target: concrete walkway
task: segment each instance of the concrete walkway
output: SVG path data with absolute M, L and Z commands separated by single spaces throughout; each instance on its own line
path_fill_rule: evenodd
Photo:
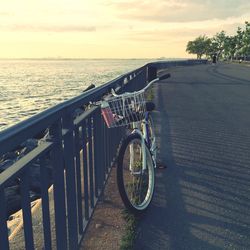
M 156 89 L 157 112 L 155 112 L 155 118 L 161 158 L 169 167 L 165 170 L 157 170 L 156 190 L 153 202 L 139 226 L 139 232 L 138 239 L 135 245 L 135 249 L 200 249 L 204 250 L 211 249 L 250 249 L 250 66 L 231 64 L 219 64 L 215 65 L 204 65 L 172 68 L 167 71 L 171 73 L 171 78 L 159 83 Z

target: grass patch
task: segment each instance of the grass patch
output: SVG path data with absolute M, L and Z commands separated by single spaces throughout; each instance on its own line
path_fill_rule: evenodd
M 126 225 L 125 232 L 122 238 L 121 243 L 120 250 L 132 250 L 133 248 L 134 242 L 136 238 L 136 228 L 138 223 L 138 219 L 134 215 L 130 213 L 126 210 L 124 210 L 123 213 L 123 217 L 126 222 Z

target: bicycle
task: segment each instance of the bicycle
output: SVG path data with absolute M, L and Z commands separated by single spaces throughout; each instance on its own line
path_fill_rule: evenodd
M 122 200 L 126 208 L 131 212 L 138 215 L 144 212 L 149 206 L 152 200 L 154 191 L 155 181 L 154 169 L 156 168 L 156 152 L 157 150 L 152 118 L 150 113 L 154 108 L 154 104 L 151 102 L 146 102 L 144 93 L 153 83 L 170 77 L 170 74 L 166 74 L 151 81 L 147 86 L 140 90 L 135 92 L 125 93 L 118 95 L 112 90 L 112 96 L 101 102 L 101 106 L 102 114 L 107 126 L 110 128 L 120 126 L 127 126 L 129 133 L 123 141 L 119 150 L 117 161 L 117 179 L 118 189 Z

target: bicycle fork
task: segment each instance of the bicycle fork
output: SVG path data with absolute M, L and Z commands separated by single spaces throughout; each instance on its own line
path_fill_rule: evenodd
M 134 146 L 133 144 L 129 145 L 130 156 L 129 163 L 129 168 L 130 172 L 134 175 L 138 175 L 145 171 L 147 167 L 146 166 L 146 146 L 145 141 L 143 135 L 139 129 L 133 129 L 135 130 L 131 133 L 138 133 L 140 135 L 141 139 L 141 146 L 139 154 L 140 154 L 140 160 L 142 157 L 142 169 L 139 171 L 134 171 L 134 167 L 136 162 L 135 161 L 135 157 Z
M 143 121 L 142 126 L 143 135 L 145 135 L 146 140 L 149 146 L 150 152 L 152 157 L 153 163 L 154 168 L 156 168 L 156 152 L 157 150 L 156 141 L 154 137 L 152 142 L 149 137 L 149 132 L 148 119 L 146 118 L 147 119 Z M 146 117 L 148 117 L 147 115 Z

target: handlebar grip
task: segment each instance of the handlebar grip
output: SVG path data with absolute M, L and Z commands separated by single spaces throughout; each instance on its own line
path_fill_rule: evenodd
M 96 87 L 94 86 L 96 85 L 92 84 L 90 85 L 85 89 L 82 91 L 85 92 Z
M 163 80 L 171 77 L 170 73 L 168 73 L 164 75 L 159 77 L 159 80 Z

